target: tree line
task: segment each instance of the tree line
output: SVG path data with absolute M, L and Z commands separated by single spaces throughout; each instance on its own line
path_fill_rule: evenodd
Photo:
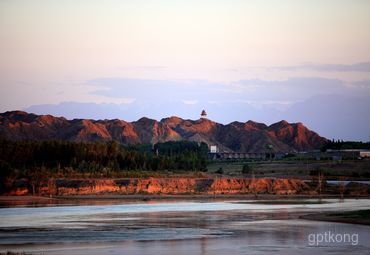
M 41 175 L 51 175 L 54 173 L 61 173 L 68 177 L 68 173 L 78 173 L 109 177 L 114 173 L 122 173 L 132 171 L 160 171 L 164 170 L 203 171 L 207 171 L 207 160 L 208 148 L 207 144 L 187 141 L 183 141 L 159 143 L 152 145 L 148 144 L 134 145 L 123 145 L 114 141 L 104 142 L 81 142 L 59 141 L 18 141 L 0 140 L 0 181 L 3 185 L 8 178 L 20 178 Z
M 321 151 L 325 151 L 329 149 L 335 150 L 354 149 L 370 149 L 370 142 L 365 142 L 351 141 L 335 140 L 333 139 L 325 144 L 321 149 Z

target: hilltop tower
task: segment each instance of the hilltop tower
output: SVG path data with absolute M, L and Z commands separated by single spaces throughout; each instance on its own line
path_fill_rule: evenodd
M 201 114 L 201 118 L 206 118 L 207 116 L 207 114 L 205 110 L 202 110 Z

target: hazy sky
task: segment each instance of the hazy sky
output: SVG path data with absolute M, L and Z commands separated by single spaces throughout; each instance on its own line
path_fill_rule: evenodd
M 110 118 L 115 117 L 131 120 L 146 116 L 159 119 L 171 115 L 196 119 L 204 107 L 209 113 L 209 119 L 225 123 L 235 120 L 244 121 L 250 119 L 271 123 L 280 119 L 291 121 L 301 121 L 328 138 L 366 140 L 370 139 L 370 0 L 284 0 L 280 1 L 242 0 L 132 1 L 54 0 L 0 0 L 0 112 L 18 109 L 24 109 L 38 113 L 60 114 L 69 117 Z

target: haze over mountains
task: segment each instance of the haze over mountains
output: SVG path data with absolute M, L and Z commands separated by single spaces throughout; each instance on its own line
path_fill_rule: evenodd
M 243 122 L 234 122 L 224 125 L 205 118 L 197 120 L 187 120 L 176 117 L 165 118 L 159 121 L 143 117 L 137 121 L 129 122 L 117 119 L 107 120 L 74 119 L 70 121 L 63 117 L 56 117 L 49 115 L 38 115 L 21 111 L 13 111 L 0 114 L 0 138 L 15 140 L 56 140 L 79 141 L 107 141 L 114 140 L 123 144 L 153 144 L 160 142 L 184 140 L 205 142 L 209 145 L 217 145 L 222 152 L 264 152 L 267 144 L 273 145 L 273 150 L 277 152 L 303 151 L 317 149 L 327 142 L 327 139 L 308 129 L 301 123 L 289 123 L 283 120 L 269 126 L 252 121 Z

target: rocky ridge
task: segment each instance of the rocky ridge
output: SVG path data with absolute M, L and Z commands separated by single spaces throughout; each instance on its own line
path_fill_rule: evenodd
M 289 123 L 285 121 L 278 122 L 269 126 L 252 121 L 243 122 L 235 122 L 225 125 L 204 118 L 196 120 L 187 120 L 176 117 L 165 118 L 159 121 L 143 117 L 135 122 L 127 122 L 119 119 L 107 120 L 100 120 L 78 119 L 68 120 L 63 117 L 56 117 L 49 115 L 39 115 L 18 111 L 0 113 L 0 138 L 14 140 L 35 140 L 39 141 L 48 140 L 87 141 L 107 141 L 114 140 L 124 144 L 151 144 L 160 142 L 184 140 L 200 142 L 204 142 L 210 145 L 217 145 L 221 152 L 264 152 L 267 144 L 271 144 L 275 152 L 303 151 L 321 148 L 328 140 L 310 130 L 301 123 Z

